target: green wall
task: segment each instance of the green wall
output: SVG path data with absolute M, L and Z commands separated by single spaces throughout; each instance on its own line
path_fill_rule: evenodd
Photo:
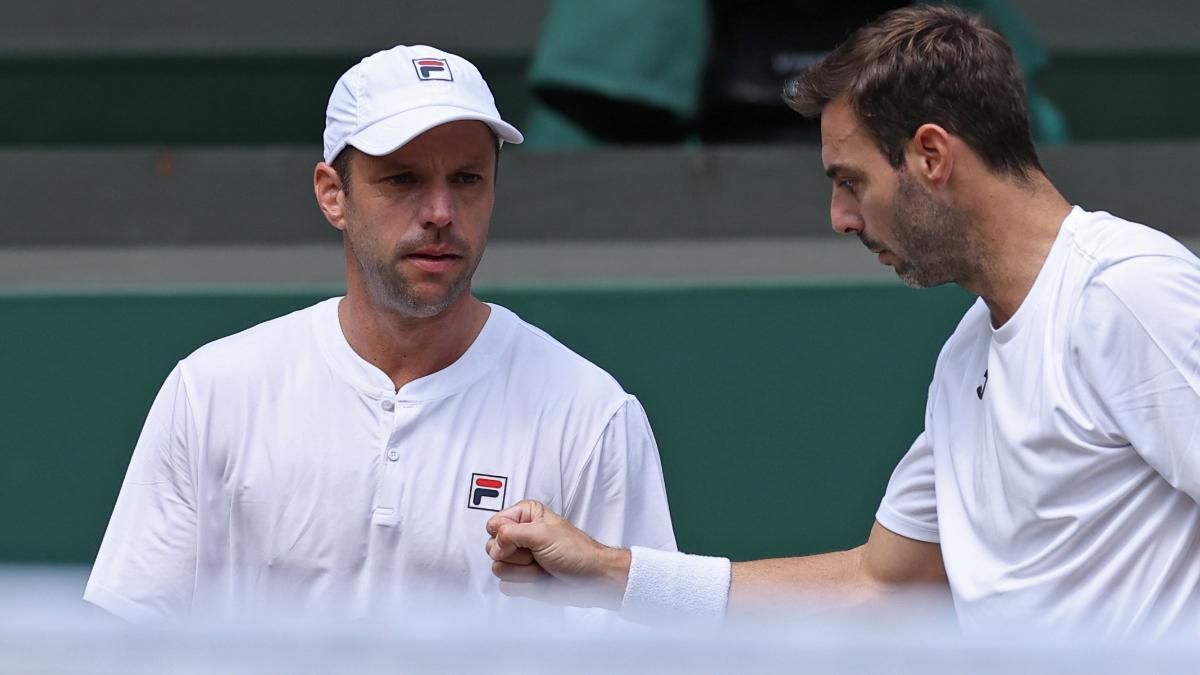
M 363 57 L 363 52 L 271 55 L 92 55 L 48 54 L 17 56 L 0 52 L 0 144 L 18 145 L 195 144 L 302 144 L 313 149 L 314 157 L 319 157 L 325 109 L 335 81 Z M 476 61 L 485 73 L 505 119 L 522 121 L 528 102 L 525 57 L 489 57 Z
M 918 292 L 895 285 L 806 286 L 773 286 L 495 290 L 480 295 L 505 305 L 614 374 L 646 407 L 658 439 L 679 542 L 685 550 L 743 558 L 814 552 L 861 543 L 892 467 L 919 430 L 927 385 L 938 350 L 971 299 L 952 287 Z M 146 410 L 172 364 L 203 343 L 326 297 L 330 292 L 206 293 L 0 296 L 0 561 L 88 563 L 95 554 Z

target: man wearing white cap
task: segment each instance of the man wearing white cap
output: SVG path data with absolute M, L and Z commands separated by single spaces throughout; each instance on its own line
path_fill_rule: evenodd
M 488 516 L 527 497 L 553 504 L 581 527 L 623 544 L 675 549 L 655 441 L 642 408 L 610 376 L 502 307 L 483 303 L 471 294 L 471 279 L 485 249 L 501 143 L 521 143 L 521 132 L 501 119 L 485 82 L 474 66 L 458 56 L 423 46 L 400 46 L 366 58 L 339 79 L 328 105 L 323 161 L 315 167 L 314 188 L 323 215 L 343 233 L 348 293 L 204 346 L 178 364 L 156 398 L 136 448 L 86 590 L 85 599 L 130 620 L 194 614 L 237 616 L 263 611 L 298 610 L 346 618 L 417 606 L 507 609 L 515 602 L 495 591 L 488 560 L 479 556 Z

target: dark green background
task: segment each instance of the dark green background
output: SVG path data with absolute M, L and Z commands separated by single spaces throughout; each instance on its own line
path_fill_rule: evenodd
M 306 54 L 279 56 L 240 54 L 216 56 L 0 56 L 0 145 L 119 144 L 266 144 L 299 143 L 318 147 L 331 84 L 362 56 L 358 54 Z M 1034 84 L 1062 110 L 1072 139 L 1077 141 L 1194 138 L 1200 135 L 1200 115 L 1194 114 L 1200 99 L 1200 48 L 1186 52 L 1056 52 Z M 525 76 L 529 66 L 526 57 L 470 55 L 487 76 L 501 110 L 519 126 L 524 123 L 531 96 Z
M 891 469 L 920 428 L 927 384 L 939 349 L 971 299 L 953 287 L 916 292 L 897 285 L 793 286 L 758 287 L 538 289 L 485 292 L 483 298 L 504 304 L 609 371 L 644 402 L 658 439 L 678 538 L 683 549 L 743 558 L 813 552 L 855 545 L 864 539 Z M 229 293 L 1 296 L 0 401 L 0 561 L 87 563 L 95 554 L 143 418 L 160 384 L 175 362 L 203 343 L 331 295 L 323 292 L 245 292 Z

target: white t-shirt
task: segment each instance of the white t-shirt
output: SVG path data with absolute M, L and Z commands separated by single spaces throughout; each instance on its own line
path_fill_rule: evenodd
M 525 498 L 539 499 L 605 543 L 675 548 L 657 448 L 642 407 L 607 374 L 501 306 L 494 305 L 482 331 L 466 353 L 449 367 L 395 389 L 388 376 L 358 356 L 343 337 L 335 298 L 211 343 L 180 362 L 168 377 L 148 415 L 85 592 L 86 600 L 130 619 L 197 614 L 228 616 L 290 610 L 349 618 L 431 604 L 507 611 L 526 601 L 502 596 L 484 548 L 486 520 L 501 508 Z
M 913 539 L 940 543 L 958 614 L 967 631 L 992 621 L 1020 621 L 1049 629 L 1091 628 L 1114 635 L 1200 629 L 1200 366 L 1200 260 L 1166 235 L 1102 212 L 1090 213 L 1076 208 L 1068 215 L 1028 296 L 1008 322 L 995 330 L 982 299 L 969 310 L 940 354 L 928 396 L 925 429 L 894 472 L 876 519 L 890 530 Z

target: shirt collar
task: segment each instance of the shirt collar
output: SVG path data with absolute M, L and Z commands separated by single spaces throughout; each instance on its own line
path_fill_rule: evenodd
M 460 391 L 477 380 L 497 364 L 514 339 L 518 323 L 517 316 L 505 308 L 489 303 L 490 313 L 481 331 L 464 354 L 446 368 L 409 382 L 396 392 L 389 376 L 381 370 L 358 355 L 349 344 L 340 326 L 338 309 L 342 296 L 320 302 L 314 315 L 315 331 L 326 359 L 333 371 L 357 389 L 374 397 L 417 402 L 444 398 Z

